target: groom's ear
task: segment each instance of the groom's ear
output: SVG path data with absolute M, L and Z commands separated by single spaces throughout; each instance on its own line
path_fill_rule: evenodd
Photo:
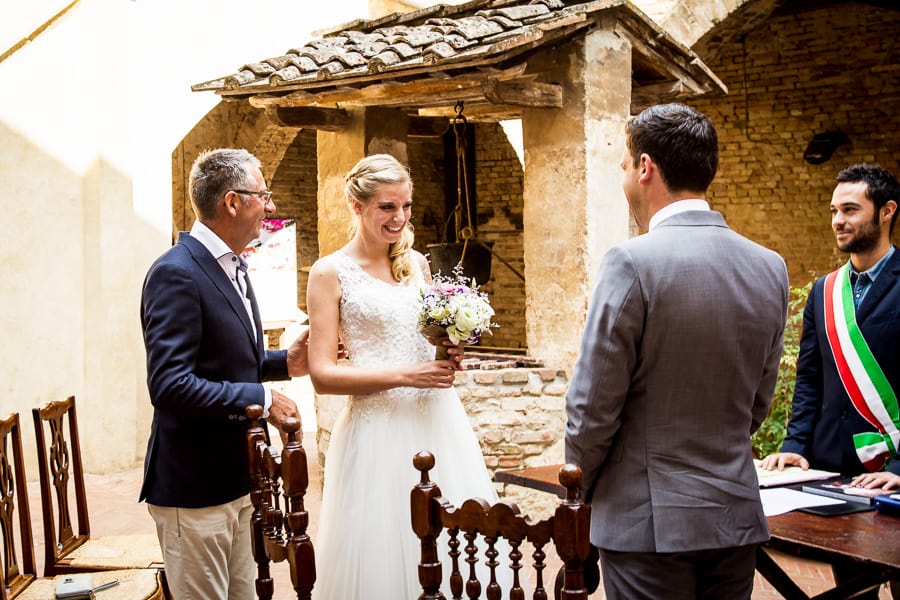
M 653 160 L 648 154 L 644 153 L 640 156 L 638 168 L 639 170 L 639 182 L 646 183 L 649 177 L 656 168 L 655 162 Z

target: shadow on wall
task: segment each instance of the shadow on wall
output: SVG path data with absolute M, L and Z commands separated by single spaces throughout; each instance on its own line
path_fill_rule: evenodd
M 7 225 L 0 253 L 5 272 L 3 293 L 0 297 L 0 334 L 4 340 L 0 356 L 3 413 L 16 412 L 27 422 L 32 408 L 75 394 L 79 399 L 85 469 L 90 472 L 110 472 L 132 467 L 143 457 L 152 412 L 146 390 L 145 361 L 138 314 L 141 283 L 149 263 L 167 247 L 165 235 L 135 214 L 131 179 L 101 157 L 80 175 L 6 123 L 0 121 L 0 176 L 5 183 Z M 27 473 L 36 473 L 36 445 L 30 426 L 23 429 Z

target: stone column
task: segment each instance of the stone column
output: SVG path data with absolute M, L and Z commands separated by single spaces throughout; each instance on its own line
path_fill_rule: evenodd
M 525 159 L 524 188 L 524 256 L 526 276 L 526 334 L 530 354 L 543 360 L 547 367 L 565 369 L 569 374 L 577 358 L 588 303 L 600 258 L 608 247 L 629 237 L 630 212 L 622 190 L 620 162 L 624 151 L 624 128 L 630 113 L 631 93 L 631 43 L 613 33 L 614 22 L 578 40 L 536 58 L 530 63 L 530 70 L 539 72 L 541 80 L 564 85 L 564 106 L 559 109 L 526 109 L 522 118 Z
M 317 210 L 319 245 L 319 257 L 335 252 L 349 240 L 348 226 L 350 215 L 344 196 L 344 178 L 353 165 L 365 155 L 365 126 L 364 111 L 348 111 L 351 117 L 349 127 L 340 131 L 334 132 L 317 130 L 317 169 L 318 177 Z

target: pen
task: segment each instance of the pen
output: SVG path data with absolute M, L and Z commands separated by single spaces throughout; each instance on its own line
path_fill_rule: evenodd
M 102 584 L 96 587 L 91 591 L 94 593 L 109 588 L 119 584 L 119 581 L 116 579 Z

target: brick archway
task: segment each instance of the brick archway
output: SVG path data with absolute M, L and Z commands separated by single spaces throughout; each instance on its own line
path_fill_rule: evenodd
M 671 35 L 682 44 L 692 49 L 705 59 L 710 53 L 715 54 L 719 45 L 744 31 L 753 27 L 766 18 L 776 7 L 778 0 L 734 0 L 730 2 L 723 2 L 715 0 L 677 0 L 653 15 L 663 30 Z M 646 7 L 649 11 L 651 3 L 647 2 Z

